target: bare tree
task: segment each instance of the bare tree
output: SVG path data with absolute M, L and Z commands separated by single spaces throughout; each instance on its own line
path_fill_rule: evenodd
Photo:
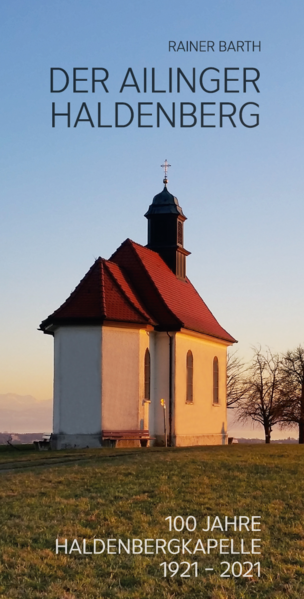
M 280 394 L 281 384 L 281 363 L 279 355 L 273 354 L 269 349 L 263 354 L 260 348 L 254 348 L 254 354 L 253 359 L 247 370 L 246 381 L 246 389 L 242 401 L 237 405 L 238 415 L 238 421 L 245 422 L 250 419 L 261 424 L 264 428 L 265 434 L 265 442 L 270 443 L 272 427 L 281 421 L 282 417 L 281 412 Z
M 232 409 L 237 407 L 237 404 L 241 401 L 244 396 L 246 391 L 245 378 L 245 366 L 238 355 L 236 350 L 232 352 L 228 352 L 227 359 L 227 407 Z
M 282 375 L 281 398 L 281 405 L 283 417 L 281 424 L 282 429 L 286 426 L 298 425 L 299 429 L 299 443 L 304 444 L 304 348 L 299 346 L 293 351 L 288 351 L 282 356 L 281 365 Z

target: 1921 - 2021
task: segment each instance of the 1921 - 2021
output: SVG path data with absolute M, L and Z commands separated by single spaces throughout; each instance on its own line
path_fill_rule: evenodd
M 176 575 L 182 578 L 197 577 L 199 576 L 201 571 L 206 572 L 214 571 L 214 568 L 208 567 L 199 569 L 199 564 L 196 562 L 191 563 L 187 561 L 180 562 L 180 563 L 174 561 L 170 562 L 163 562 L 159 565 L 163 570 L 163 577 L 173 577 Z M 241 577 L 245 578 L 260 577 L 260 562 L 253 563 L 248 561 L 242 563 L 237 561 L 231 563 L 225 561 L 220 563 L 221 569 L 220 578 L 228 578 L 232 577 L 237 578 Z

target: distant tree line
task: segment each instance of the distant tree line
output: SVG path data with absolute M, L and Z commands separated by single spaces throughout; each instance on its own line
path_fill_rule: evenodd
M 304 444 L 304 348 L 298 346 L 294 351 L 288 351 L 284 354 L 275 354 L 269 349 L 263 352 L 261 348 L 254 348 L 254 353 L 251 362 L 246 365 L 238 356 L 236 352 L 228 353 L 227 368 L 227 407 L 236 410 L 237 421 L 244 422 L 251 420 L 260 423 L 264 427 L 266 443 L 270 443 L 272 429 L 277 423 L 282 429 L 297 426 L 299 431 L 299 443 Z

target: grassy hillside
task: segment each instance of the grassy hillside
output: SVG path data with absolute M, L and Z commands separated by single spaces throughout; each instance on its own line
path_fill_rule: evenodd
M 69 452 L 0 452 L 0 500 L 1 522 L 0 551 L 0 598 L 91 599 L 115 598 L 134 599 L 154 598 L 159 599 L 191 598 L 210 599 L 303 599 L 304 577 L 304 482 L 303 478 L 304 448 L 300 446 L 237 446 L 172 449 L 110 450 L 85 450 Z M 201 550 L 194 554 L 148 554 L 107 553 L 82 555 L 75 551 L 67 556 L 62 549 L 57 556 L 55 550 L 56 537 L 62 545 L 67 538 L 70 550 L 73 539 L 77 539 L 81 548 L 83 539 L 87 539 L 87 551 L 92 550 L 94 537 L 103 540 L 121 538 L 127 548 L 128 539 L 152 539 L 147 546 L 150 551 L 155 551 L 155 539 L 177 539 L 169 546 L 175 550 L 181 540 L 191 540 L 187 547 L 192 551 L 199 540 L 206 551 L 208 540 L 228 539 L 224 547 L 233 539 L 235 552 L 239 549 L 243 538 L 243 550 L 248 550 L 251 538 L 261 538 L 261 555 L 219 555 L 218 548 L 210 549 L 209 555 Z M 224 516 L 261 516 L 261 532 L 215 530 L 204 533 L 208 516 L 224 524 Z M 193 516 L 198 524 L 195 531 L 169 532 L 167 516 Z M 188 565 L 182 565 L 175 576 L 164 576 L 164 562 L 188 562 L 190 577 L 180 577 Z M 258 576 L 258 566 L 243 566 L 242 573 L 249 576 L 238 576 L 241 566 L 236 564 L 232 569 L 237 576 L 231 577 L 220 577 L 229 568 L 220 562 L 259 563 L 262 575 Z M 183 520 L 178 519 L 176 523 L 179 529 Z M 189 528 L 193 527 L 194 520 L 190 519 Z M 109 550 L 117 546 L 113 540 Z M 170 566 L 173 572 L 178 566 Z

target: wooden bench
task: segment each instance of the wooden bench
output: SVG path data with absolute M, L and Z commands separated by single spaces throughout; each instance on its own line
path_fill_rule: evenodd
M 35 448 L 36 449 L 40 451 L 43 450 L 48 450 L 50 447 L 50 442 L 51 434 L 43 434 L 43 436 L 42 440 L 37 441 L 33 441 Z
M 151 437 L 148 429 L 142 430 L 135 429 L 133 430 L 102 430 L 102 440 L 109 441 L 111 447 L 116 447 L 117 441 L 140 441 L 141 447 L 147 447 L 148 441 L 155 439 L 155 437 Z

